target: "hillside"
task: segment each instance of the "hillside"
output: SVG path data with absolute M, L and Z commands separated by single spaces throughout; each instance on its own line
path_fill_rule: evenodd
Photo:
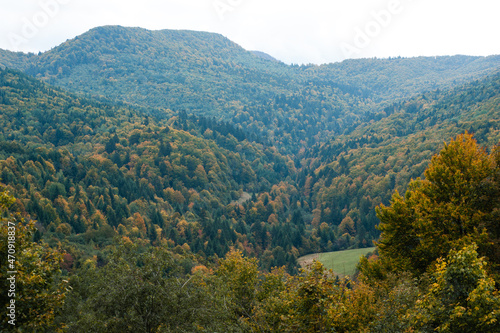
M 220 35 L 202 32 L 177 30 L 150 31 L 138 28 L 125 28 L 117 26 L 108 26 L 93 29 L 86 33 L 62 44 L 32 59 L 28 67 L 24 68 L 28 74 L 72 91 L 107 97 L 143 106 L 182 109 L 209 114 L 228 108 L 226 104 L 232 101 L 248 101 L 249 94 L 258 95 L 268 95 L 267 90 L 276 90 L 266 85 L 288 85 L 284 72 L 287 67 L 283 64 L 268 61 L 256 56 Z M 275 82 L 286 80 L 279 84 Z
M 288 252 L 292 246 L 286 239 L 262 242 L 252 234 L 261 226 L 261 214 L 288 214 L 288 210 L 282 204 L 271 209 L 268 193 L 280 192 L 280 181 L 293 172 L 293 164 L 270 148 L 234 137 L 238 132 L 227 124 L 218 123 L 202 118 L 188 118 L 185 114 L 173 115 L 167 119 L 155 119 L 133 109 L 87 100 L 49 86 L 18 72 L 2 70 L 0 74 L 0 174 L 2 183 L 17 199 L 15 207 L 38 221 L 39 233 L 52 243 L 67 239 L 75 245 L 84 247 L 90 242 L 104 248 L 117 235 L 146 240 L 152 244 L 167 242 L 171 247 L 182 246 L 206 257 L 216 254 L 223 256 L 233 245 L 254 256 L 283 243 Z M 234 204 L 244 192 L 258 193 L 249 204 Z M 293 269 L 294 257 L 282 250 L 281 264 L 290 263 Z M 273 225 L 274 233 L 284 233 L 284 224 Z M 306 236 L 303 229 L 294 231 L 300 241 Z M 291 193 L 278 194 L 280 202 Z M 79 251 L 67 249 L 77 257 Z M 259 200 L 265 200 L 267 207 Z
M 500 56 L 479 57 L 463 56 L 455 56 L 403 58 L 347 60 L 341 63 L 330 64 L 320 66 L 314 73 L 318 80 L 330 80 L 334 78 L 342 83 L 359 87 L 373 100 L 396 100 L 438 89 L 447 89 L 484 76 L 497 70 L 499 66 Z
M 253 54 L 261 58 L 268 60 L 275 61 L 279 61 L 270 55 L 264 52 L 253 50 L 255 51 L 251 51 Z
M 379 236 L 373 228 L 378 222 L 374 208 L 381 203 L 387 204 L 395 189 L 403 194 L 410 179 L 421 177 L 431 158 L 447 139 L 467 131 L 474 134 L 479 143 L 492 148 L 500 142 L 500 72 L 484 79 L 444 92 L 430 92 L 404 102 L 396 103 L 386 110 L 390 115 L 358 129 L 346 136 L 340 136 L 323 145 L 312 148 L 308 153 L 309 157 L 303 160 L 303 165 L 307 165 L 309 172 L 302 171 L 305 175 L 299 186 L 307 186 L 312 196 L 312 206 L 316 208 L 314 214 L 317 224 L 325 223 L 322 239 L 326 251 L 337 248 L 325 245 L 332 239 L 328 235 L 332 226 L 338 226 L 337 235 L 344 234 L 347 245 L 358 244 L 360 240 L 364 245 L 366 239 L 375 239 Z
M 19 209 L 38 220 L 41 235 L 53 243 L 66 239 L 85 248 L 91 241 L 105 247 L 117 234 L 155 244 L 166 242 L 172 247 L 183 247 L 203 257 L 222 256 L 232 247 L 259 258 L 263 268 L 287 264 L 291 272 L 296 270 L 296 257 L 310 253 L 370 246 L 379 236 L 375 206 L 387 204 L 395 189 L 403 193 L 410 179 L 419 177 L 444 140 L 468 130 L 482 143 L 491 147 L 499 142 L 499 57 L 447 57 L 400 59 L 365 59 L 320 66 L 290 66 L 258 57 L 219 35 L 189 31 L 159 31 L 111 26 L 94 29 L 38 56 L 0 51 L 0 65 L 23 69 L 36 78 L 10 70 L 1 70 L 0 102 L 2 133 L 0 152 L 1 180 L 17 196 Z
M 283 153 L 296 155 L 300 150 L 352 131 L 358 126 L 384 115 L 383 108 L 395 100 L 403 100 L 424 92 L 436 89 L 444 89 L 482 77 L 500 66 L 500 57 L 469 57 L 463 56 L 430 58 L 349 60 L 341 63 L 319 66 L 288 66 L 282 63 L 264 59 L 244 49 L 220 35 L 204 32 L 167 30 L 153 31 L 115 26 L 107 26 L 94 29 L 39 55 L 14 54 L 4 51 L 0 52 L 0 65 L 21 70 L 46 82 L 74 92 L 103 97 L 149 108 L 178 111 L 184 110 L 189 114 L 209 116 L 219 120 L 228 121 L 248 134 L 268 140 Z
M 0 302 L 9 312 L 0 322 L 0 331 L 12 331 L 7 318 L 16 317 L 16 329 L 25 332 L 398 332 L 500 332 L 500 56 L 478 57 L 459 56 L 430 58 L 361 59 L 320 66 L 289 66 L 245 50 L 222 36 L 203 32 L 141 29 L 109 26 L 92 30 L 39 55 L 0 51 L 0 253 L 0 288 L 16 295 L 1 294 Z M 325 269 L 327 259 L 340 254 L 348 263 L 333 259 L 335 273 L 352 273 L 360 253 L 367 253 L 375 247 L 370 258 L 361 257 L 354 276 L 344 278 Z M 334 251 L 305 270 L 299 270 L 298 257 Z
M 105 246 L 116 234 L 157 242 L 166 241 L 172 246 L 184 246 L 204 256 L 223 255 L 233 246 L 260 258 L 264 268 L 287 263 L 293 271 L 298 256 L 309 253 L 370 246 L 379 236 L 374 208 L 381 203 L 387 204 L 394 190 L 404 191 L 409 180 L 421 176 L 431 157 L 446 138 L 467 130 L 474 133 L 480 142 L 491 146 L 499 142 L 500 73 L 445 92 L 431 92 L 386 108 L 387 115 L 350 133 L 304 151 L 299 169 L 292 160 L 299 157 L 282 155 L 267 143 L 256 143 L 230 124 L 180 113 L 159 117 L 145 115 L 145 111 L 84 99 L 42 83 L 18 72 L 1 71 L 0 101 L 2 131 L 0 173 L 2 181 L 18 199 L 17 207 L 38 220 L 41 234 L 54 241 L 67 238 L 84 247 L 91 241 Z

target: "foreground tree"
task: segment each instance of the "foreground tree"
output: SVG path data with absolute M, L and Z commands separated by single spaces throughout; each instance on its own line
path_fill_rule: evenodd
M 88 260 L 79 274 L 70 280 L 73 290 L 69 295 L 64 317 L 61 319 L 66 322 L 71 332 L 132 332 L 136 333 L 169 332 L 194 332 L 235 331 L 230 324 L 229 314 L 224 307 L 222 298 L 218 298 L 218 286 L 211 283 L 210 274 L 193 273 L 186 272 L 186 268 L 190 268 L 192 264 L 185 258 L 160 247 L 142 251 L 128 240 L 114 248 L 107 264 L 99 268 L 92 260 Z
M 55 324 L 55 317 L 63 306 L 66 290 L 64 282 L 60 280 L 61 269 L 59 265 L 62 260 L 62 254 L 50 248 L 46 244 L 33 242 L 33 236 L 36 229 L 33 221 L 27 221 L 17 214 L 8 209 L 16 200 L 5 191 L 0 191 L 0 257 L 0 302 L 2 310 L 1 332 L 58 332 L 64 326 Z
M 297 276 L 288 276 L 283 269 L 276 269 L 262 276 L 262 284 L 258 287 L 257 299 L 253 311 L 253 316 L 248 320 L 249 326 L 253 332 L 329 332 L 334 331 L 347 332 L 350 327 L 356 332 L 359 327 L 357 320 L 351 318 L 358 314 L 345 312 L 345 302 L 352 295 L 348 289 L 349 279 L 342 280 L 335 276 L 319 262 L 314 261 L 309 268 L 304 270 Z
M 412 271 L 418 275 L 427 271 L 437 259 L 446 257 L 451 249 L 459 249 L 468 244 L 475 242 L 478 246 L 478 251 L 490 264 L 492 269 L 498 272 L 500 262 L 499 231 L 498 221 L 500 205 L 499 192 L 499 182 L 500 162 L 498 149 L 491 155 L 479 146 L 470 134 L 466 133 L 459 136 L 444 147 L 440 154 L 433 157 L 431 163 L 425 173 L 425 180 L 418 179 L 411 182 L 404 198 L 395 192 L 389 207 L 382 205 L 377 208 L 377 215 L 381 221 L 379 228 L 382 232 L 378 245 L 381 258 L 387 266 L 400 271 Z
M 415 328 L 421 331 L 454 332 L 474 333 L 479 332 L 500 332 L 500 293 L 495 288 L 495 281 L 486 273 L 486 263 L 483 258 L 478 258 L 477 246 L 472 244 L 458 251 L 452 250 L 446 260 L 439 260 L 429 291 L 417 302 L 416 311 L 409 313 Z
M 240 251 L 230 251 L 221 261 L 216 274 L 218 278 L 218 283 L 224 287 L 225 299 L 227 296 L 227 308 L 230 309 L 237 324 L 242 327 L 246 326 L 245 322 L 251 318 L 253 309 L 255 305 L 257 284 L 259 277 L 258 263 L 256 259 L 245 258 Z

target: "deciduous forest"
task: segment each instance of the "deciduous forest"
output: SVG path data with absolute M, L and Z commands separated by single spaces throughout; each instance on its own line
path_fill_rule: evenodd
M 0 50 L 0 113 L 1 307 L 9 307 L 10 272 L 16 270 L 15 328 L 3 314 L 2 331 L 26 332 L 500 332 L 500 57 L 462 56 L 349 60 L 329 65 L 289 65 L 247 51 L 220 35 L 193 31 L 157 31 L 109 26 L 96 28 L 41 54 L 25 54 Z M 360 260 L 354 276 L 338 276 L 318 262 L 302 268 L 296 259 L 306 254 L 374 247 L 375 251 Z M 15 258 L 6 256 L 14 248 Z

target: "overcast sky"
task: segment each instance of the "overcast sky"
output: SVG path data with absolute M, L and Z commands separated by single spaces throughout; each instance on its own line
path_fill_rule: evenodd
M 500 54 L 500 1 L 494 0 L 307 0 L 135 0 L 0 0 L 0 48 L 16 51 L 31 52 L 45 51 L 96 26 L 109 25 L 135 26 L 151 29 L 187 29 L 220 33 L 248 50 L 261 50 L 286 63 L 326 63 L 342 61 L 347 58 L 453 55 L 457 54 L 476 55 Z

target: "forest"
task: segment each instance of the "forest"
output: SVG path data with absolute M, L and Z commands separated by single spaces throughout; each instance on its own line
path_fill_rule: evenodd
M 316 261 L 298 274 L 288 274 L 284 267 L 275 267 L 269 271 L 261 270 L 257 259 L 244 256 L 240 250 L 232 249 L 223 257 L 212 263 L 182 247 L 156 246 L 147 241 L 119 235 L 104 251 L 105 256 L 95 255 L 74 268 L 67 254 L 36 239 L 37 228 L 32 220 L 27 220 L 15 209 L 16 199 L 5 191 L 1 192 L 2 224 L 2 240 L 8 239 L 8 221 L 17 221 L 15 242 L 18 253 L 14 266 L 21 271 L 16 280 L 21 296 L 17 298 L 17 327 L 30 331 L 111 332 L 439 332 L 496 332 L 500 327 L 500 294 L 498 289 L 500 260 L 498 217 L 500 205 L 500 150 L 497 146 L 490 154 L 474 140 L 472 135 L 465 133 L 451 140 L 432 160 L 425 172 L 425 179 L 412 180 L 404 197 L 395 192 L 388 207 L 382 204 L 376 208 L 381 234 L 375 254 L 361 259 L 356 276 L 340 278 Z M 2 289 L 7 290 L 7 261 L 2 260 Z M 2 251 L 7 252 L 7 242 L 2 241 Z M 2 303 L 9 300 L 2 294 Z
M 16 268 L 16 328 L 21 332 L 500 332 L 499 264 L 500 90 L 500 57 L 463 57 L 364 59 L 326 65 L 289 66 L 272 59 L 263 59 L 216 34 L 186 31 L 157 31 L 109 26 L 97 28 L 38 55 L 0 51 L 0 194 L 2 254 L 15 248 L 16 258 L 0 257 L 2 290 L 9 290 L 9 264 Z M 303 269 L 296 260 L 306 254 L 375 246 L 375 252 L 360 261 L 354 276 L 337 276 L 317 262 Z M 4 315 L 1 330 L 13 329 Z M 7 307 L 10 299 L 3 293 L 0 301 Z

